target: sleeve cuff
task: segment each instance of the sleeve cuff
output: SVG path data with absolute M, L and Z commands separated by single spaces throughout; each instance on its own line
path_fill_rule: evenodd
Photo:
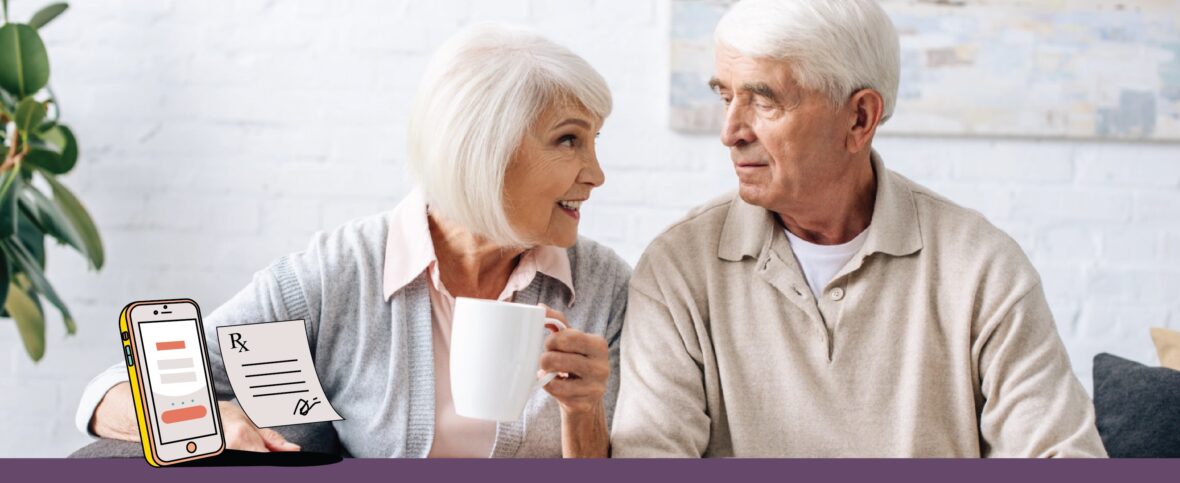
M 123 362 L 119 362 L 100 373 L 88 383 L 82 394 L 76 414 L 75 420 L 76 426 L 82 434 L 96 439 L 98 436 L 91 432 L 89 426 L 91 420 L 98 405 L 109 390 L 117 384 L 128 381 L 127 369 Z

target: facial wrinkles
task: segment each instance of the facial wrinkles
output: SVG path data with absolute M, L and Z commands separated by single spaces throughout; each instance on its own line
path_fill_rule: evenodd
M 579 186 L 578 177 L 585 165 L 584 156 L 593 156 L 594 129 L 601 125 L 580 106 L 563 103 L 553 105 L 546 110 L 528 131 L 518 156 L 515 174 L 516 195 L 520 200 L 516 207 L 521 218 L 522 235 L 544 244 L 566 242 L 571 228 L 576 230 L 577 222 L 560 211 L 557 201 L 587 198 L 590 190 Z M 568 135 L 576 136 L 572 146 L 561 144 L 561 139 Z M 581 122 L 567 122 L 570 118 Z

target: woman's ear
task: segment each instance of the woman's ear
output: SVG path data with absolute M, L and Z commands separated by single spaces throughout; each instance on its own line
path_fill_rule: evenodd
M 884 110 L 884 98 L 875 90 L 866 88 L 855 92 L 850 98 L 846 107 L 851 110 L 849 118 L 853 121 L 846 138 L 846 149 L 852 154 L 858 153 L 870 147 L 877 128 L 880 124 Z

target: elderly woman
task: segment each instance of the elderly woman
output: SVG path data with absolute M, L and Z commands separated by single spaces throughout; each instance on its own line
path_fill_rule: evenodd
M 595 136 L 612 105 L 605 80 L 580 57 L 535 34 L 494 26 L 467 29 L 440 48 L 427 71 L 410 119 L 409 158 L 419 186 L 391 212 L 351 222 L 331 233 L 316 235 L 306 251 L 282 257 L 256 275 L 247 287 L 205 319 L 216 390 L 223 398 L 232 394 L 215 336 L 216 326 L 304 318 L 318 374 L 331 403 L 345 420 L 280 429 L 291 439 L 322 450 L 327 437 L 335 449 L 357 457 L 510 457 L 607 456 L 609 422 L 617 390 L 618 345 L 630 268 L 614 252 L 577 235 L 581 206 L 605 179 L 595 156 Z M 497 423 L 458 417 L 452 403 L 449 378 L 451 318 L 456 296 L 543 305 L 570 328 L 547 336 L 540 369 L 564 375 L 531 396 L 521 422 Z M 136 419 L 123 365 L 119 363 L 90 383 L 77 412 L 82 431 L 107 438 L 138 440 Z M 301 448 L 273 430 L 255 428 L 235 402 L 220 403 L 228 447 L 258 451 L 287 451 Z

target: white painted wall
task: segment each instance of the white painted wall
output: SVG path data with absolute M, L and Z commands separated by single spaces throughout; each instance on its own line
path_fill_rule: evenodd
M 118 359 L 117 316 L 124 303 L 144 299 L 191 296 L 209 313 L 249 281 L 251 274 L 279 256 L 302 248 L 313 232 L 392 207 L 409 188 L 403 168 L 405 119 L 418 78 L 432 49 L 461 26 L 482 19 L 529 25 L 582 54 L 605 75 L 615 94 L 616 108 L 598 143 L 608 182 L 584 209 L 583 232 L 613 247 L 633 264 L 651 238 L 690 207 L 736 186 L 726 152 L 714 136 L 687 136 L 666 129 L 668 0 L 505 0 L 487 1 L 291 0 L 277 1 L 81 0 L 43 32 L 52 59 L 52 82 L 83 148 L 78 169 L 64 179 L 93 211 L 108 249 L 108 265 L 100 274 L 88 273 L 80 256 L 61 249 L 50 250 L 48 273 L 77 316 L 78 335 L 67 338 L 55 313 L 50 316 L 47 355 L 39 364 L 30 363 L 9 320 L 0 320 L 0 457 L 63 456 L 88 441 L 73 428 L 73 413 L 82 388 L 92 375 Z M 1019 240 L 1042 274 L 1059 327 L 1080 378 L 1089 385 L 1091 356 L 1103 350 L 1156 365 L 1149 327 L 1180 325 L 1180 145 L 1036 140 L 886 137 L 876 143 L 889 166 L 984 214 Z M 24 19 L 44 2 L 13 0 L 14 17 Z

